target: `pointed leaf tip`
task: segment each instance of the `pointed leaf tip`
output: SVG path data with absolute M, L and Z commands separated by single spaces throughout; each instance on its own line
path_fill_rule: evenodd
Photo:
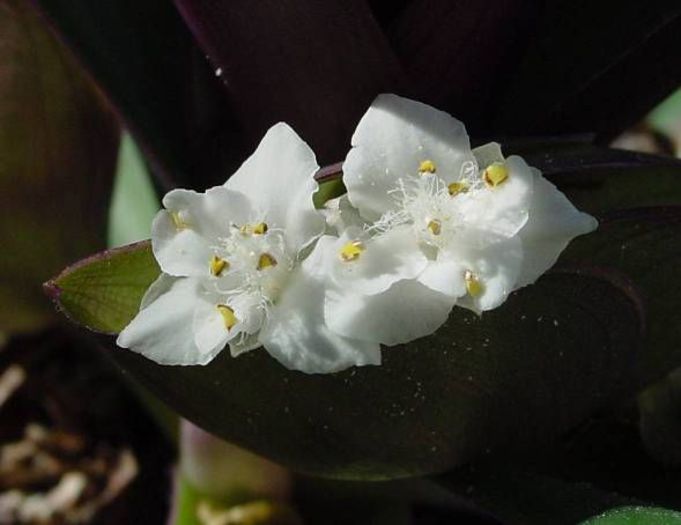
M 93 331 L 111 334 L 118 333 L 125 327 L 138 311 L 141 299 L 145 291 L 161 272 L 152 254 L 150 241 L 143 241 L 101 252 L 75 263 L 64 270 L 56 277 L 46 282 L 43 286 L 45 292 L 69 319 Z

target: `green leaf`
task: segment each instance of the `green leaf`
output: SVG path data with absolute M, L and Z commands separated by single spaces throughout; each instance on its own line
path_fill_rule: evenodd
M 124 245 L 143 240 L 149 237 L 152 220 L 160 207 L 160 202 L 156 195 L 143 159 L 133 139 L 126 133 L 122 138 L 118 159 L 117 168 L 109 215 L 108 245 L 111 247 Z
M 681 337 L 681 325 L 678 321 L 679 299 L 681 292 L 681 206 L 644 208 L 605 215 L 596 233 L 579 238 L 570 245 L 561 258 L 566 263 L 588 260 L 591 264 L 619 271 L 631 278 L 641 299 L 641 304 L 646 313 L 646 333 L 644 343 L 645 350 L 640 364 L 642 381 L 647 382 L 658 379 L 681 364 L 681 346 L 677 345 Z
M 639 336 L 639 311 L 626 288 L 606 275 L 585 273 L 556 273 L 517 293 L 500 308 L 479 317 L 457 307 L 446 324 L 433 335 L 404 346 L 386 349 L 382 366 L 355 368 L 334 375 L 308 375 L 285 369 L 261 349 L 234 359 L 225 351 L 207 366 L 161 366 L 133 352 L 112 347 L 109 354 L 126 370 L 184 416 L 214 434 L 295 469 L 333 477 L 354 478 L 391 478 L 437 471 L 472 460 L 488 449 L 533 446 L 576 424 L 588 414 L 631 391 L 635 382 L 634 360 Z M 101 331 L 116 331 L 135 315 L 140 297 L 158 271 L 146 244 L 106 253 L 73 267 L 47 285 L 61 308 L 75 321 Z
M 74 321 L 93 331 L 112 334 L 120 332 L 136 313 L 145 291 L 160 273 L 148 241 L 109 250 L 85 259 L 63 271 L 59 276 L 44 285 L 45 291 L 56 301 L 63 312 Z
M 316 208 L 322 208 L 327 201 L 341 196 L 347 192 L 347 191 L 340 177 L 338 178 L 325 180 L 319 182 L 319 189 L 313 196 L 314 204 Z
M 0 258 L 0 332 L 37 330 L 54 319 L 53 310 L 41 292 L 41 283 L 66 265 L 104 247 L 108 201 L 118 145 L 118 124 L 94 87 L 25 1 L 9 0 L 0 5 L 0 205 L 3 215 L 0 227 L 3 254 Z
M 640 507 L 624 507 L 611 510 L 585 521 L 580 525 L 674 525 L 681 524 L 681 513 L 674 511 L 660 508 L 650 507 Z
M 534 472 L 522 466 L 489 461 L 482 465 L 477 465 L 468 469 L 461 469 L 436 478 L 435 481 L 445 488 L 466 498 L 501 519 L 505 525 L 572 525 L 597 513 L 619 506 L 639 504 L 640 502 L 613 492 L 603 490 L 587 482 L 573 482 Z

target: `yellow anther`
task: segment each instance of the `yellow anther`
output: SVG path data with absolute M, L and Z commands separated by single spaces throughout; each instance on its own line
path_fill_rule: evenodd
M 421 162 L 419 166 L 419 171 L 421 174 L 430 173 L 432 173 L 431 174 L 436 172 L 436 166 L 434 162 L 432 160 L 426 159 Z
M 210 262 L 210 271 L 212 275 L 216 276 L 220 276 L 225 269 L 229 269 L 229 262 L 226 260 L 221 258 L 214 254 Z
M 485 170 L 483 177 L 484 182 L 490 187 L 495 187 L 501 184 L 508 179 L 509 171 L 507 167 L 504 163 L 500 162 L 495 162 L 488 166 Z
M 459 194 L 467 192 L 469 188 L 468 184 L 464 182 L 453 182 L 448 185 L 448 189 L 449 195 L 453 197 Z
M 183 229 L 188 228 L 188 224 L 183 219 L 180 215 L 180 213 L 175 211 L 170 211 L 171 218 L 175 227 L 178 231 Z
M 262 253 L 259 257 L 257 265 L 257 270 L 263 270 L 267 268 L 276 266 L 278 263 L 276 259 L 271 255 L 267 253 Z
M 250 235 L 261 235 L 265 234 L 268 230 L 268 225 L 264 222 L 253 224 L 245 224 L 239 228 L 240 233 L 247 236 Z
M 466 286 L 467 293 L 474 298 L 480 296 L 484 291 L 484 284 L 479 280 L 477 276 L 470 271 L 466 270 L 464 277 Z
M 356 241 L 351 241 L 342 246 L 342 247 L 339 251 L 339 256 L 342 261 L 347 262 L 353 261 L 358 259 L 365 248 L 364 244 L 358 240 L 354 240 Z
M 260 222 L 260 223 L 253 225 L 252 226 L 252 233 L 256 235 L 261 235 L 265 234 L 268 230 L 268 225 L 264 222 Z
M 223 319 L 225 327 L 228 331 L 232 329 L 239 321 L 235 314 L 234 310 L 230 307 L 223 304 L 218 304 L 217 308 Z
M 440 235 L 441 231 L 441 221 L 437 219 L 433 219 L 428 222 L 427 227 L 430 232 L 434 235 Z

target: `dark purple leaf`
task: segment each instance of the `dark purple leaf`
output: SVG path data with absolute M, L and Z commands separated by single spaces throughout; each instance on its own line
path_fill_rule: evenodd
M 658 102 L 681 84 L 681 4 L 674 0 L 652 0 L 645 2 L 596 2 L 588 0 L 552 0 L 547 3 L 547 8 L 522 67 L 511 79 L 495 128 L 496 132 L 515 134 L 541 134 L 597 131 L 600 140 L 607 140 L 636 122 Z
M 541 0 L 413 0 L 393 23 L 389 34 L 395 50 L 412 82 L 418 99 L 449 112 L 464 122 L 471 134 L 489 134 L 491 121 L 498 111 L 499 97 L 507 90 L 509 81 L 524 54 L 541 10 Z
M 400 68 L 381 31 L 363 0 L 340 2 L 306 0 L 264 1 L 175 0 L 176 4 L 222 80 L 231 102 L 253 146 L 261 138 L 267 128 L 278 121 L 287 121 L 313 147 L 321 163 L 333 162 L 343 158 L 349 146 L 350 137 L 359 119 L 377 94 L 398 89 L 402 82 Z
M 217 80 L 174 7 L 167 0 L 118 0 L 114 2 L 81 0 L 31 0 L 37 3 L 84 64 L 117 108 L 126 123 L 144 148 L 165 190 L 178 185 L 200 189 L 223 182 L 227 175 L 244 156 L 239 135 L 239 129 L 226 105 Z
M 681 326 L 678 316 L 681 293 L 681 206 L 644 208 L 613 213 L 603 217 L 598 230 L 594 233 L 580 238 L 570 245 L 561 260 L 567 262 L 588 260 L 592 264 L 619 271 L 630 277 L 636 287 L 646 313 L 646 328 L 642 358 L 639 366 L 642 385 L 655 380 L 677 367 L 681 366 Z

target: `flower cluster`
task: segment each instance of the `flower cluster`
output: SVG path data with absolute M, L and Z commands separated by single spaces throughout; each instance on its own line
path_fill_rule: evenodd
M 380 346 L 404 343 L 432 333 L 446 321 L 454 305 L 480 312 L 500 306 L 511 292 L 534 281 L 551 266 L 571 239 L 597 228 L 594 218 L 575 209 L 562 193 L 518 156 L 504 157 L 498 144 L 493 143 L 471 150 L 464 126 L 450 115 L 423 104 L 393 95 L 379 95 L 358 125 L 342 170 L 347 194 L 316 211 L 312 198 L 318 187 L 313 177 L 319 168 L 312 151 L 287 124 L 279 123 L 269 130 L 255 152 L 225 184 L 202 193 L 176 189 L 167 194 L 152 227 L 152 250 L 163 272 L 143 298 L 140 312 L 118 337 L 118 343 L 162 364 L 191 365 L 207 363 L 228 345 L 233 356 L 262 346 L 286 367 L 309 373 L 335 372 L 354 365 L 380 364 Z

